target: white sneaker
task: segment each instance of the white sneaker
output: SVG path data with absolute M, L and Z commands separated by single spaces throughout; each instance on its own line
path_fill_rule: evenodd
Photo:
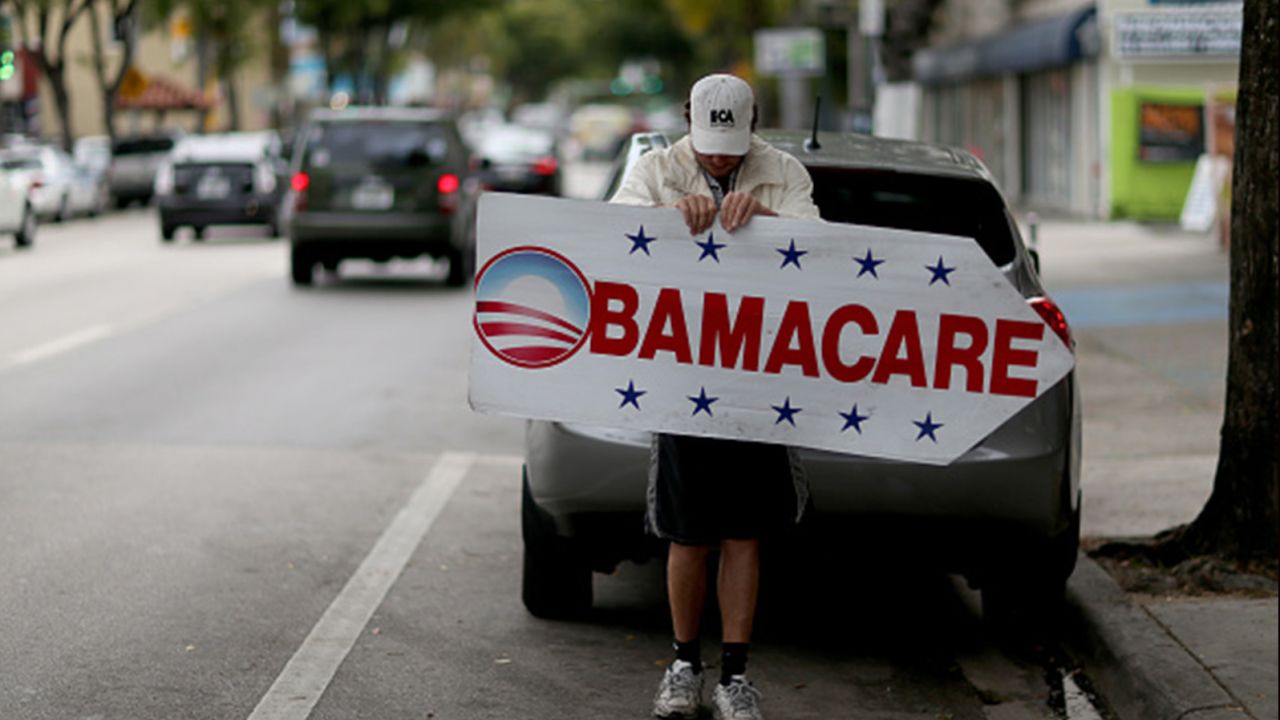
M 653 715 L 662 718 L 672 718 L 693 719 L 698 717 L 703 685 L 703 673 L 694 673 L 692 663 L 676 659 L 667 667 L 654 700 Z
M 744 675 L 734 675 L 729 685 L 716 684 L 713 694 L 713 707 L 715 720 L 764 720 L 759 707 L 762 697 L 761 693 L 748 682 Z

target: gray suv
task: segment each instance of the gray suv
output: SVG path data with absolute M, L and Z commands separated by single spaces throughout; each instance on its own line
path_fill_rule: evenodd
M 1026 615 L 1053 611 L 1060 603 L 1078 552 L 1081 498 L 1078 484 L 1081 446 L 1079 392 L 1073 371 L 950 465 L 936 466 L 803 449 L 799 453 L 811 485 L 813 506 L 800 539 L 822 543 L 823 555 L 839 554 L 859 563 L 886 556 L 965 576 L 982 594 L 984 615 L 997 624 L 1020 623 Z M 522 594 L 527 610 L 540 617 L 567 617 L 586 611 L 592 603 L 592 571 L 609 572 L 621 561 L 661 557 L 664 546 L 642 533 L 650 439 L 647 433 L 534 420 L 527 424 L 522 512 L 524 551 Z M 848 134 L 819 134 L 819 149 L 806 150 L 806 134 L 762 131 L 763 138 L 800 159 L 813 177 L 815 201 L 824 220 L 971 237 L 1066 345 L 1073 347 L 1066 320 L 1039 283 L 1037 258 L 1024 246 L 1010 211 L 985 167 L 962 150 Z M 640 155 L 673 141 L 661 133 L 633 135 L 620 156 L 606 196 L 611 196 Z
M 314 112 L 295 142 L 290 193 L 291 278 L 296 285 L 311 285 L 315 264 L 333 272 L 344 258 L 364 258 L 378 261 L 427 255 L 449 261 L 448 285 L 463 286 L 474 272 L 474 206 L 469 155 L 453 119 L 438 110 L 412 108 L 350 108 Z

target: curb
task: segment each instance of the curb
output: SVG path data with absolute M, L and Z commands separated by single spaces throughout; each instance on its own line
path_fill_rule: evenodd
M 1065 611 L 1066 635 L 1064 643 L 1069 654 L 1082 664 L 1093 684 L 1117 716 L 1123 720 L 1247 720 L 1252 717 L 1241 708 L 1202 664 L 1139 605 L 1133 602 L 1104 569 L 1082 552 L 1075 570 L 1068 582 Z

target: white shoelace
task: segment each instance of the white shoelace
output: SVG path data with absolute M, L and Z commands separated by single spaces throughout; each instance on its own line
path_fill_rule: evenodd
M 723 688 L 735 715 L 741 711 L 749 712 L 757 710 L 761 696 L 760 691 L 744 680 L 735 680 Z

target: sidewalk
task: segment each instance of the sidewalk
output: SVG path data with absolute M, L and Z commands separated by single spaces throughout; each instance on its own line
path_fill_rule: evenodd
M 1078 223 L 1055 221 L 1041 223 L 1038 234 L 1044 284 L 1068 317 L 1077 341 L 1077 367 L 1082 393 L 1084 433 L 1081 481 L 1084 497 L 1083 534 L 1086 538 L 1145 537 L 1195 518 L 1211 491 L 1222 419 L 1227 345 L 1227 256 L 1211 237 L 1190 235 L 1173 228 L 1123 223 Z M 1249 599 L 1228 596 L 1168 598 L 1126 593 L 1100 565 L 1083 555 L 1068 587 L 1068 647 L 1120 720 L 1245 720 L 1271 720 L 1280 717 L 1277 598 Z

